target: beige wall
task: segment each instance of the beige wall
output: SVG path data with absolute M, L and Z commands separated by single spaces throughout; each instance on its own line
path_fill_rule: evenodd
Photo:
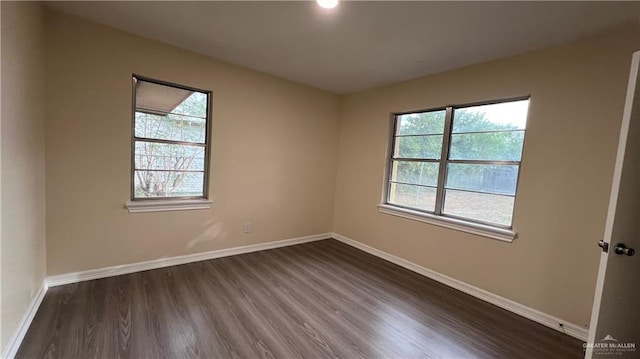
M 637 26 L 567 45 L 464 68 L 345 97 L 341 109 L 341 125 L 334 230 L 338 233 L 444 274 L 584 327 L 589 321 L 599 256 L 596 243 L 603 235 L 609 193 L 632 51 L 640 47 Z M 390 113 L 394 112 L 518 96 L 531 95 L 530 107 L 519 189 L 515 207 L 514 227 L 520 236 L 514 243 L 507 243 L 379 213 L 376 207 L 381 199 Z
M 4 351 L 8 342 L 15 332 L 31 301 L 42 285 L 45 273 L 45 190 L 44 119 L 44 80 L 42 11 L 39 5 L 32 3 L 17 3 L 1 1 L 1 49 L 2 53 L 1 76 L 2 105 L 1 110 L 1 189 L 2 196 L 1 208 L 1 271 L 2 275 L 1 292 L 1 331 L 0 351 Z
M 329 232 L 332 228 L 337 155 L 339 98 L 335 95 L 218 61 L 173 47 L 55 12 L 48 12 L 46 24 L 46 60 L 47 242 L 48 274 L 53 275 L 225 248 Z M 209 210 L 130 214 L 123 207 L 130 194 L 131 73 L 213 91 L 213 137 L 210 190 L 214 206 Z M 244 222 L 252 223 L 252 234 L 241 233 Z
M 594 243 L 602 236 L 631 52 L 640 47 L 635 27 L 567 45 L 452 71 L 362 93 L 340 97 L 58 13 L 48 11 L 46 23 L 46 137 L 47 269 L 53 275 L 333 231 L 578 325 L 588 323 L 599 255 Z M 514 223 L 520 238 L 510 244 L 378 213 L 376 208 L 381 196 L 390 112 L 531 94 L 529 122 Z M 138 214 L 130 214 L 122 207 L 129 196 L 131 96 L 131 73 L 212 90 L 214 94 L 212 176 L 210 186 L 214 204 L 211 210 Z M 246 235 L 241 232 L 243 222 L 252 222 L 253 233 Z

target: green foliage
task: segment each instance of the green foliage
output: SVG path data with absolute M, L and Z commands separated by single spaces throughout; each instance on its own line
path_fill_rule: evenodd
M 413 135 L 436 134 L 442 134 L 444 131 L 444 126 L 446 113 L 443 109 L 439 111 L 435 111 L 409 114 L 399 116 L 398 127 L 397 125 L 396 135 Z
M 507 123 L 502 123 L 489 121 L 483 112 L 461 109 L 454 111 L 449 159 L 508 161 L 520 161 L 524 132 L 518 130 L 517 126 Z M 417 158 L 438 160 L 441 156 L 445 116 L 445 111 L 429 112 L 399 116 L 396 134 L 394 157 L 403 158 Z M 435 186 L 434 180 L 438 177 L 439 166 L 431 163 L 395 161 L 392 179 L 403 182 Z M 473 181 L 472 189 L 481 189 L 484 175 L 489 172 L 493 174 L 506 170 L 500 166 L 462 165 L 457 168 L 455 178 L 449 178 L 449 186 L 468 188 Z M 512 183 L 506 183 L 506 187 L 511 187 Z
M 501 123 L 488 121 L 483 112 L 470 111 L 464 110 L 456 110 L 454 115 L 449 159 L 482 160 L 493 160 L 516 161 L 520 160 L 524 132 L 518 130 L 517 126 L 507 123 Z M 470 132 L 481 132 L 479 133 L 468 133 Z M 508 132 L 498 132 L 500 131 L 510 131 Z
M 423 136 L 417 136 L 397 137 L 395 141 L 396 150 L 395 152 L 395 156 L 401 158 L 439 159 L 441 156 L 442 145 L 443 139 L 443 135 L 425 135 Z
M 455 133 L 471 132 L 494 131 L 517 130 L 517 126 L 507 123 L 492 122 L 487 119 L 485 113 L 480 111 L 474 111 L 466 109 L 457 109 L 454 113 L 453 125 L 452 132 Z

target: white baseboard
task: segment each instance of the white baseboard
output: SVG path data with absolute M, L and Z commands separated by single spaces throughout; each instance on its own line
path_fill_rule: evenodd
M 51 287 L 91 280 L 161 268 L 212 259 L 235 255 L 294 245 L 331 238 L 333 233 L 326 233 L 283 240 L 257 244 L 212 251 L 159 259 L 142 262 L 102 268 L 47 277 L 47 285 Z
M 47 277 L 39 290 L 32 300 L 14 335 L 9 341 L 2 355 L 3 359 L 10 359 L 14 358 L 43 299 L 49 287 L 120 275 L 177 265 L 206 260 L 288 246 L 332 238 L 332 233 L 321 234 L 270 242 L 199 253 L 160 259 L 123 265 Z
M 509 311 L 574 337 L 583 341 L 587 340 L 588 330 L 577 325 L 565 322 L 560 319 L 471 285 L 444 275 L 411 262 L 361 243 L 336 233 L 321 234 L 270 242 L 199 253 L 117 266 L 103 268 L 48 277 L 32 300 L 15 334 L 9 341 L 3 353 L 1 358 L 12 359 L 15 355 L 49 287 L 114 276 L 194 262 L 253 252 L 288 246 L 332 238 L 427 277 Z
M 471 285 L 426 268 L 409 261 L 361 243 L 336 233 L 333 233 L 333 238 L 339 241 L 417 273 L 487 302 L 509 311 L 549 327 L 586 342 L 589 330 L 537 310 Z
M 39 307 L 42 302 L 47 291 L 47 283 L 45 279 L 40 288 L 36 294 L 32 299 L 21 321 L 20 322 L 16 331 L 7 344 L 6 348 L 2 354 L 2 358 L 7 359 L 13 359 L 17 353 L 18 350 Z

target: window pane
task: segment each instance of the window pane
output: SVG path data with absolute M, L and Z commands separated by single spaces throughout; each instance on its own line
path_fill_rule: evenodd
M 135 146 L 135 169 L 148 170 L 194 171 L 204 171 L 205 155 L 203 146 L 180 145 L 142 141 L 136 141 Z
M 389 203 L 412 208 L 434 212 L 435 207 L 436 189 L 431 187 L 418 186 L 392 183 L 391 182 L 389 191 L 388 202 Z
M 442 134 L 444 130 L 444 127 L 446 112 L 445 110 L 441 110 L 435 111 L 398 115 L 398 119 L 396 129 L 396 135 L 408 135 L 431 134 Z
M 391 178 L 392 181 L 424 185 L 437 186 L 439 165 L 438 163 L 405 161 L 393 161 L 393 164 Z
M 511 226 L 514 201 L 514 197 L 452 190 L 445 190 L 444 208 L 443 213 L 453 215 L 460 217 L 508 226 Z
M 135 112 L 135 137 L 144 138 L 203 143 L 205 142 L 206 126 L 206 119 L 195 117 L 170 114 L 166 115 L 159 115 L 140 112 Z
M 439 159 L 441 155 L 443 135 L 428 135 L 425 136 L 395 137 L 395 146 L 394 157 L 399 158 L 411 158 L 434 159 Z
M 132 155 L 133 167 L 133 198 L 170 197 L 205 197 L 204 188 L 207 166 L 205 160 L 207 153 L 207 131 L 209 118 L 209 93 L 182 87 L 178 85 L 163 84 L 134 77 L 135 92 L 134 97 L 134 150 Z
M 453 134 L 451 137 L 451 142 L 449 159 L 458 160 L 481 160 L 504 161 L 520 161 L 521 159 L 524 136 L 524 131 L 511 131 L 507 132 L 470 133 L 464 134 Z
M 204 172 L 183 172 L 161 171 L 140 171 L 136 170 L 134 174 L 135 192 L 135 198 L 164 197 L 182 197 L 186 196 L 193 197 L 197 197 L 204 196 Z
M 456 133 L 486 131 L 521 130 L 526 129 L 526 123 L 529 100 L 516 101 L 454 109 L 452 132 Z
M 473 191 L 515 195 L 518 175 L 518 165 L 495 165 L 473 164 L 449 164 L 447 174 L 446 187 L 449 188 L 471 190 Z

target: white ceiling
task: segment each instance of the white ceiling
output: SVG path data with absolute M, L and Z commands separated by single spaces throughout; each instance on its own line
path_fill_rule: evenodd
M 640 2 L 438 2 L 356 1 L 342 2 L 335 10 L 324 10 L 311 1 L 205 2 L 109 2 L 48 2 L 47 6 L 100 23 L 253 69 L 337 93 L 348 93 L 410 79 L 463 66 L 517 54 L 566 42 L 611 28 L 630 21 L 640 22 Z

